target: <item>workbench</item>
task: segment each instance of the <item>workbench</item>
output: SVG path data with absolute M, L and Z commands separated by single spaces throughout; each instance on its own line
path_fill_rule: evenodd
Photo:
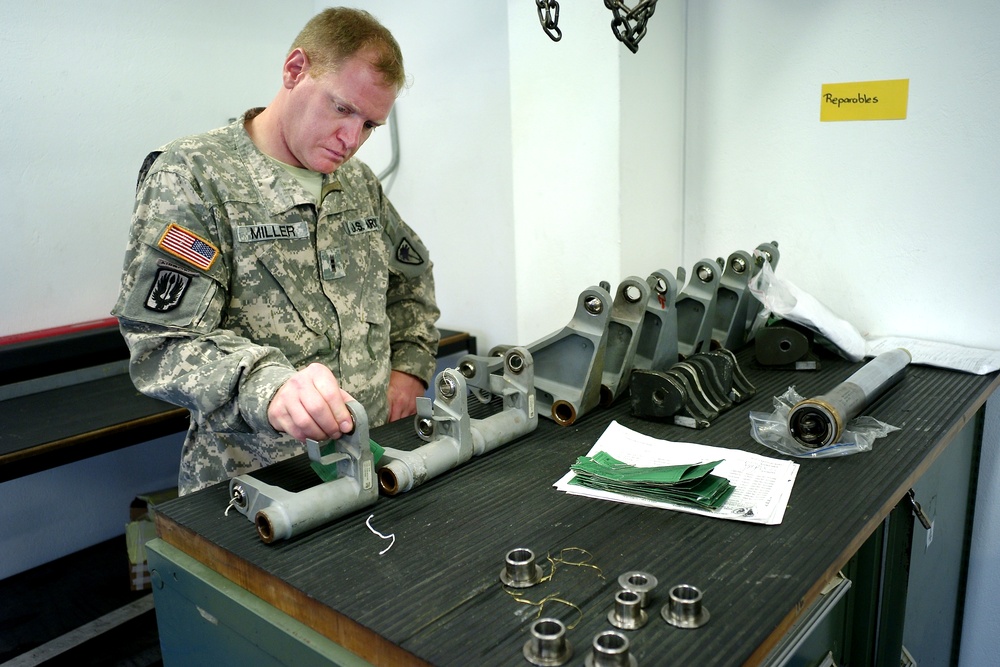
M 225 482 L 157 507 L 158 539 L 149 544 L 164 664 L 187 664 L 193 655 L 216 664 L 302 664 L 326 661 L 347 665 L 529 665 L 521 653 L 531 625 L 539 615 L 562 619 L 576 654 L 570 664 L 582 664 L 596 634 L 607 629 L 620 574 L 638 570 L 657 577 L 647 626 L 625 633 L 639 665 L 737 665 L 764 663 L 804 616 L 821 601 L 824 589 L 842 570 L 855 580 L 848 594 L 851 664 L 880 664 L 884 656 L 899 656 L 913 520 L 907 494 L 961 432 L 974 431 L 985 402 L 999 382 L 997 373 L 980 376 L 912 364 L 901 382 L 865 412 L 901 430 L 875 441 L 873 451 L 833 459 L 803 459 L 781 525 L 764 526 L 566 495 L 551 488 L 578 456 L 585 454 L 612 420 L 655 438 L 737 448 L 765 456 L 784 458 L 750 439 L 748 411 L 771 412 L 772 399 L 792 384 L 803 397 L 829 391 L 861 366 L 825 357 L 818 372 L 797 372 L 754 369 L 752 348 L 737 355 L 757 394 L 723 414 L 708 429 L 696 430 L 631 417 L 627 399 L 591 411 L 566 428 L 542 417 L 535 432 L 396 497 L 380 497 L 374 505 L 283 543 L 263 544 L 249 520 L 235 511 L 223 516 L 230 497 Z M 517 600 L 498 580 L 507 551 L 531 548 L 546 573 L 561 558 L 550 581 L 518 592 L 520 599 L 537 602 L 550 594 L 573 605 L 551 600 L 541 609 Z M 711 620 L 698 629 L 678 629 L 659 618 L 669 588 L 680 583 L 699 587 Z M 257 472 L 259 478 L 295 491 L 315 483 L 304 454 Z M 403 450 L 421 446 L 410 419 L 372 430 L 374 441 Z M 373 529 L 396 536 L 391 548 L 366 526 L 369 516 Z M 885 558 L 900 559 L 901 568 L 885 570 Z

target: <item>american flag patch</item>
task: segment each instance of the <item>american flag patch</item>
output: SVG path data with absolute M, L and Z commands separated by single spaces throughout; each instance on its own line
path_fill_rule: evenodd
M 209 269 L 213 264 L 219 252 L 215 246 L 187 230 L 171 222 L 159 242 L 158 247 L 168 253 L 204 270 Z

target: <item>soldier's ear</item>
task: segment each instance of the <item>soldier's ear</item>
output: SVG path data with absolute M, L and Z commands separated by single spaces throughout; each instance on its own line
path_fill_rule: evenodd
M 308 57 L 301 48 L 295 48 L 287 56 L 283 66 L 282 74 L 283 84 L 286 88 L 291 89 L 308 74 L 310 63 Z

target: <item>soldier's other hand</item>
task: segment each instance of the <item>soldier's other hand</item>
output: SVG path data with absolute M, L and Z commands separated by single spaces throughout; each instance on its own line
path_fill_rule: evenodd
M 417 414 L 415 399 L 425 394 L 426 388 L 421 380 L 404 372 L 391 370 L 388 392 L 389 422 Z
M 268 418 L 272 427 L 301 441 L 307 439 L 320 440 L 335 439 L 353 430 L 353 419 L 345 403 L 353 398 L 340 387 L 336 378 L 330 369 L 322 364 L 314 363 L 297 372 L 278 389 L 268 407 Z

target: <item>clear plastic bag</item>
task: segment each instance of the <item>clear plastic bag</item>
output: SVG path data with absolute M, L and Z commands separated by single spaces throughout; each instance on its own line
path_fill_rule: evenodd
M 791 434 L 788 427 L 788 415 L 792 408 L 803 399 L 792 386 L 784 394 L 773 398 L 774 409 L 772 413 L 750 412 L 751 435 L 755 441 L 780 453 L 801 458 L 819 458 L 844 456 L 871 450 L 874 440 L 900 429 L 867 416 L 859 416 L 848 422 L 839 442 L 818 448 L 809 448 L 799 443 Z

